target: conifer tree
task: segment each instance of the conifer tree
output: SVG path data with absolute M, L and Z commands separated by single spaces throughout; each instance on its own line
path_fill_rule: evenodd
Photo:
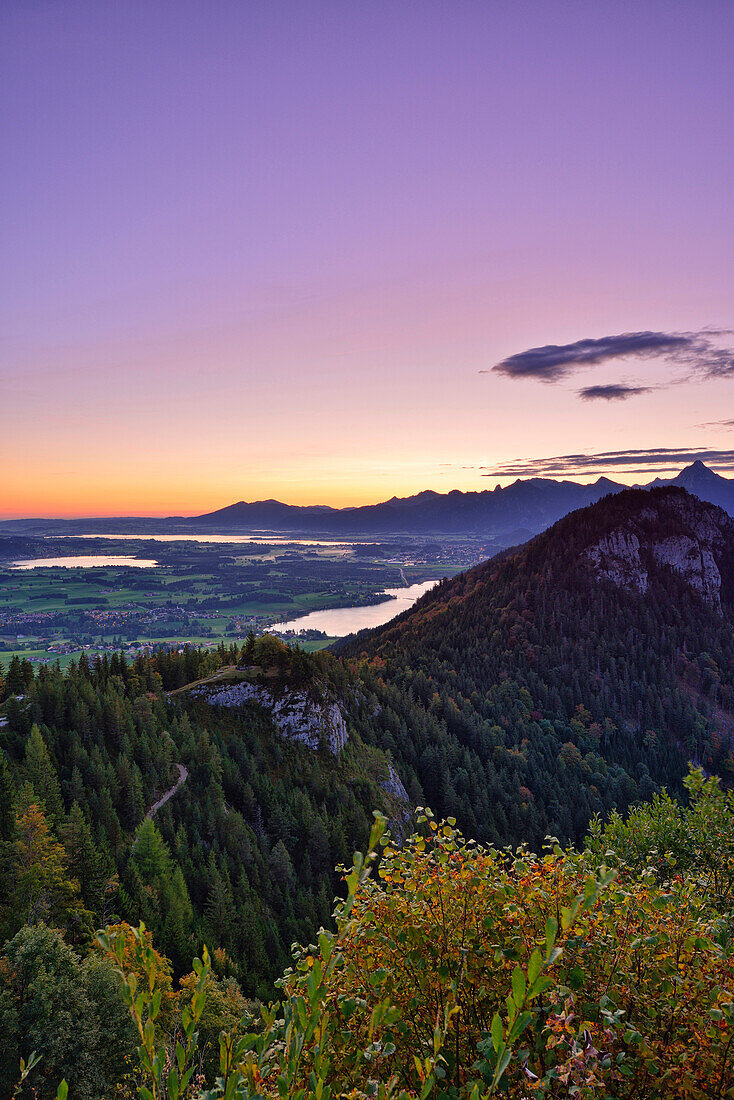
M 63 814 L 63 803 L 59 781 L 47 747 L 38 725 L 34 723 L 26 744 L 23 768 L 23 774 L 26 781 L 31 784 L 37 798 L 54 824 L 59 824 Z

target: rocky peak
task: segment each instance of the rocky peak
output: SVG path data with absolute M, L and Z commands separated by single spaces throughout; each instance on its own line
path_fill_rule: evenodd
M 725 558 L 729 558 L 734 548 L 734 521 L 721 509 L 703 502 L 682 491 L 663 490 L 651 493 L 648 501 L 602 534 L 585 550 L 585 555 L 597 574 L 618 586 L 646 593 L 651 583 L 651 575 L 659 572 L 659 566 L 670 569 L 710 605 L 721 611 L 722 577 L 721 568 Z
M 702 461 L 698 460 L 682 470 L 672 482 L 695 492 L 696 487 L 714 486 L 720 483 L 725 483 L 727 479 L 723 478 L 708 467 Z

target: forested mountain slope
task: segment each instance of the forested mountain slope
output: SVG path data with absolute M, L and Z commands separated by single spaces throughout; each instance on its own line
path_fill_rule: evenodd
M 0 732 L 0 941 L 10 938 L 25 924 L 43 920 L 66 931 L 74 943 L 86 943 L 93 929 L 116 917 L 135 923 L 143 919 L 179 974 L 186 971 L 204 941 L 226 953 L 221 973 L 235 977 L 249 994 L 271 995 L 272 981 L 288 963 L 292 941 L 310 938 L 330 916 L 340 877 L 333 870 L 366 841 L 375 807 L 386 811 L 399 825 L 407 811 L 406 797 L 382 752 L 359 741 L 351 714 L 364 706 L 344 668 L 331 657 L 293 652 L 268 634 L 239 650 L 164 652 L 128 664 L 122 655 L 73 664 L 67 672 L 15 660 L 0 688 L 3 715 Z M 219 701 L 237 687 L 252 693 L 249 699 Z M 208 682 L 191 691 L 181 687 L 203 678 Z M 210 675 L 221 665 L 230 667 L 213 680 Z
M 591 816 L 648 796 L 662 783 L 677 791 L 689 758 L 731 779 L 734 720 L 734 522 L 726 513 L 677 489 L 627 490 L 570 515 L 530 542 L 437 586 L 405 613 L 382 628 L 344 641 L 339 651 L 356 661 L 381 713 L 379 725 L 362 733 L 393 753 L 407 789 L 442 814 L 453 814 L 470 835 L 504 844 L 526 840 L 538 845 L 547 832 L 579 841 Z

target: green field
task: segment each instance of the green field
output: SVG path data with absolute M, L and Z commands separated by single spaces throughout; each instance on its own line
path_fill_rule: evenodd
M 465 539 L 432 545 L 430 554 L 419 540 L 359 546 L 309 547 L 296 544 L 254 544 L 158 543 L 145 540 L 29 538 L 23 558 L 100 554 L 153 558 L 160 564 L 150 570 L 117 566 L 13 570 L 10 549 L 3 557 L 3 541 L 0 537 L 0 660 L 5 666 L 16 651 L 35 661 L 61 660 L 62 666 L 87 647 L 93 651 L 142 645 L 217 644 L 221 639 L 243 639 L 250 630 L 260 632 L 276 622 L 292 619 L 311 611 L 379 602 L 384 589 L 454 574 L 477 559 L 477 548 Z M 311 652 L 324 647 L 330 640 L 312 639 L 298 643 Z M 71 652 L 55 655 L 48 648 L 60 646 Z

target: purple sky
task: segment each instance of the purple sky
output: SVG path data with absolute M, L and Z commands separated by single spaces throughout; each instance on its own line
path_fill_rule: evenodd
M 713 327 L 717 346 L 734 344 L 734 5 L 727 0 L 476 2 L 137 0 L 5 0 L 0 9 L 0 383 L 2 402 L 0 515 L 196 511 L 266 495 L 297 502 L 355 503 L 426 488 L 486 488 L 486 475 L 518 459 L 647 448 L 734 448 L 732 370 L 714 374 L 673 356 L 639 354 L 575 367 L 555 380 L 515 376 L 491 367 L 529 350 L 632 334 L 695 334 Z

